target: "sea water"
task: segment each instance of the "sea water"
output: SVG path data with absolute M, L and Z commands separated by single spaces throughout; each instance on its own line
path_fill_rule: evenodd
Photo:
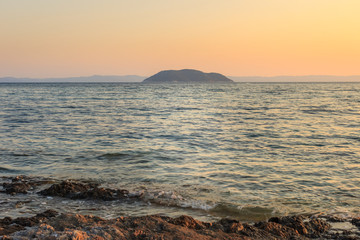
M 328 213 L 359 214 L 360 194 L 360 83 L 268 83 L 202 84 L 190 85 L 174 84 L 108 83 L 47 83 L 35 84 L 0 84 L 0 176 L 23 175 L 56 179 L 73 179 L 99 182 L 106 187 L 127 189 L 133 194 L 143 195 L 142 200 L 122 202 L 78 201 L 60 198 L 43 197 L 36 194 L 10 196 L 0 192 L 1 217 L 36 213 L 45 208 L 110 217 L 152 214 L 175 216 L 186 214 L 204 220 L 209 220 L 226 217 L 252 221 L 280 215 L 324 212 Z

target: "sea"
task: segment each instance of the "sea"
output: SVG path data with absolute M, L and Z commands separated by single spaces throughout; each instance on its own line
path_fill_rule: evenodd
M 0 176 L 4 179 L 11 176 L 24 175 L 35 178 L 66 179 L 95 182 L 109 188 L 129 190 L 131 194 L 143 196 L 139 199 L 124 201 L 74 200 L 57 197 L 46 197 L 35 193 L 11 195 L 0 193 L 0 217 L 32 215 L 47 209 L 76 213 L 97 215 L 106 218 L 158 214 L 172 217 L 188 215 L 200 220 L 211 221 L 226 217 L 246 221 L 264 220 L 271 217 L 298 214 L 337 214 L 343 216 L 360 216 L 360 83 L 245 83 L 223 84 L 158 84 L 124 83 L 1 83 L 0 88 Z

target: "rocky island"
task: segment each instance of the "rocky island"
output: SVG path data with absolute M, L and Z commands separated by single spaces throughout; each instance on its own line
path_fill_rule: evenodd
M 217 73 L 205 73 L 201 71 L 190 69 L 184 69 L 182 70 L 168 70 L 162 71 L 144 80 L 143 83 L 232 83 L 233 81 L 225 76 L 221 74 Z

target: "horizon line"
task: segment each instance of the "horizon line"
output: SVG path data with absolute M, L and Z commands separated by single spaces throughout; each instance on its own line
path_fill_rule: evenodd
M 8 78 L 19 79 L 35 79 L 39 80 L 52 79 L 62 79 L 77 78 L 81 78 L 102 77 L 142 77 L 146 78 L 151 76 L 146 76 L 142 75 L 132 74 L 116 75 L 112 74 L 108 75 L 98 74 L 95 74 L 91 75 L 70 76 L 64 77 L 24 77 L 4 76 L 0 77 L 0 79 Z M 261 78 L 266 78 L 287 77 L 360 77 L 360 72 L 359 74 L 347 75 L 341 75 L 321 74 L 316 74 L 296 75 L 274 75 L 270 76 L 258 75 L 225 75 L 223 76 L 230 77 L 244 78 L 247 77 L 252 78 L 256 77 Z

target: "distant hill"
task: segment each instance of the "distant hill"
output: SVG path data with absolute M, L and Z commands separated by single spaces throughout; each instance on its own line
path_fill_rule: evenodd
M 139 82 L 143 81 L 146 77 L 139 76 L 135 75 L 117 76 L 109 76 L 93 75 L 95 76 L 81 77 L 57 78 L 20 78 L 8 77 L 0 78 L 0 82 L 5 83 L 22 83 L 41 82 L 45 83 L 47 82 L 51 83 L 60 82 L 93 82 Z
M 142 82 L 147 83 L 231 83 L 234 82 L 230 79 L 221 74 L 217 73 L 205 73 L 197 70 L 189 69 L 184 69 L 182 70 L 170 70 L 162 71 L 148 78 L 147 78 Z
M 253 76 L 230 76 L 228 77 L 236 82 L 360 82 L 360 75 L 346 76 L 321 75 L 307 75 L 303 76 L 275 76 L 271 77 Z

